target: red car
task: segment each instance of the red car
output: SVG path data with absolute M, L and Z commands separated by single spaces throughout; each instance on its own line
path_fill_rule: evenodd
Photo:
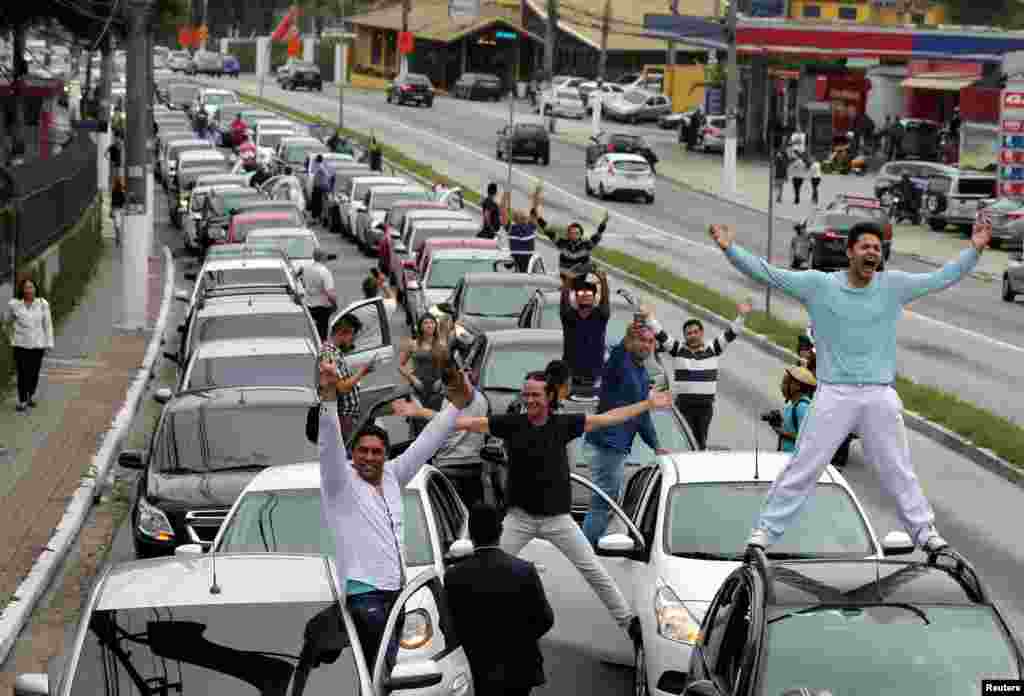
M 286 212 L 255 212 L 236 215 L 231 218 L 227 238 L 221 243 L 244 243 L 249 232 L 255 229 L 290 229 L 305 226 L 297 208 L 294 214 Z
M 393 284 L 396 282 L 396 271 L 390 268 L 392 237 L 400 232 L 407 213 L 413 210 L 428 210 L 433 209 L 448 210 L 450 206 L 445 202 L 414 200 L 398 201 L 392 205 L 387 214 L 383 223 L 384 227 L 384 232 L 378 245 L 379 267 L 382 272 L 389 276 Z

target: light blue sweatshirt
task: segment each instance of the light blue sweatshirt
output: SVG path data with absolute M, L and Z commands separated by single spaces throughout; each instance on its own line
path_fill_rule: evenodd
M 849 286 L 847 272 L 791 271 L 773 266 L 733 243 L 726 251 L 727 258 L 740 272 L 754 280 L 780 290 L 804 304 L 814 325 L 817 353 L 817 377 L 819 382 L 834 384 L 890 384 L 895 381 L 896 321 L 902 316 L 903 306 L 927 294 L 950 287 L 973 269 L 981 256 L 973 246 L 933 273 L 915 274 L 892 270 L 876 273 L 868 287 L 856 288 Z

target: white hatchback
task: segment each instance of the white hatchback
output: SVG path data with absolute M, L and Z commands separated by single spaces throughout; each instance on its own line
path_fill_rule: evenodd
M 643 641 L 636 651 L 593 592 L 581 586 L 581 575 L 556 548 L 544 540 L 533 540 L 519 555 L 537 564 L 557 621 L 548 638 L 570 644 L 597 658 L 636 667 L 635 695 L 677 696 L 683 691 L 690 654 L 706 610 L 724 579 L 740 564 L 747 537 L 773 479 L 791 458 L 789 454 L 704 451 L 663 456 L 635 472 L 626 483 L 621 506 L 612 504 L 612 517 L 606 534 L 599 540 L 597 553 L 641 621 Z M 830 465 L 820 476 L 814 493 L 785 537 L 769 552 L 769 559 L 800 558 L 859 559 L 883 556 L 883 548 L 855 495 L 843 476 Z M 884 554 L 912 553 L 914 546 L 905 532 L 891 532 L 885 539 Z M 581 480 L 573 485 L 594 486 Z
M 648 204 L 653 203 L 655 196 L 655 175 L 648 162 L 642 155 L 610 152 L 597 158 L 585 173 L 585 191 L 587 195 L 596 195 L 602 198 L 623 194 L 643 197 Z

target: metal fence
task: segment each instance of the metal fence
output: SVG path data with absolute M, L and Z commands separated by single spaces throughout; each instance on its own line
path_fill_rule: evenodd
M 98 191 L 97 170 L 97 146 L 87 133 L 79 133 L 61 152 L 48 159 L 31 161 L 10 170 L 15 184 L 14 195 L 7 205 L 14 211 L 14 215 L 0 214 L 0 283 L 11 278 L 16 268 L 35 257 L 60 238 L 82 215 L 88 206 L 93 202 Z

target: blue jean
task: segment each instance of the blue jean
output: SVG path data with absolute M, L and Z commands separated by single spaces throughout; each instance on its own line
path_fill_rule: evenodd
M 583 446 L 583 455 L 589 461 L 592 482 L 616 502 L 621 498 L 624 476 L 624 462 L 629 453 L 598 446 L 586 441 Z M 584 520 L 583 531 L 590 543 L 596 547 L 598 541 L 607 528 L 611 509 L 599 495 L 593 494 L 589 511 Z
M 347 596 L 347 606 L 356 628 L 361 646 L 367 662 L 369 673 L 373 673 L 379 648 L 384 636 L 388 618 L 400 593 L 399 591 L 378 590 L 370 592 Z M 396 626 L 396 630 L 387 647 L 387 659 L 389 664 L 395 664 L 402 627 L 401 619 Z

